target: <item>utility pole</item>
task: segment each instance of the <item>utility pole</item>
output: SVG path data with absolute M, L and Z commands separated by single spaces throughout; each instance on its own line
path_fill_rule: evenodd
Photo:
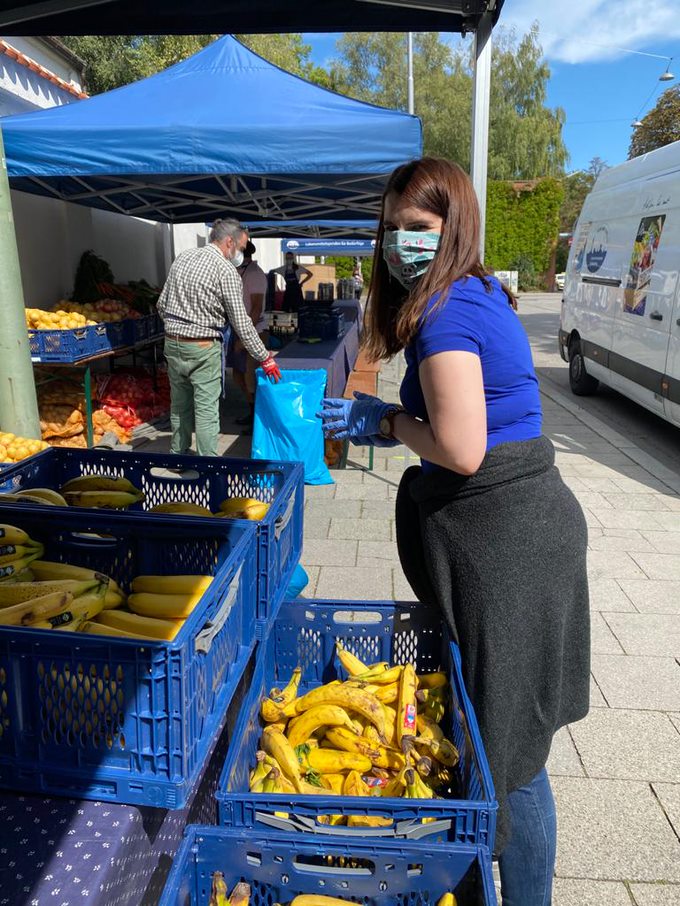
M 414 114 L 414 86 L 413 63 L 413 35 L 410 31 L 407 35 L 407 56 L 408 78 L 407 86 L 408 90 L 408 113 L 412 115 Z
M 492 44 L 492 21 L 490 13 L 486 12 L 480 19 L 475 34 L 474 54 L 475 60 L 473 88 L 472 134 L 471 139 L 471 175 L 480 208 L 480 254 L 482 262 L 484 255 L 488 158 L 488 139 Z
M 34 377 L 25 319 L 25 310 L 13 216 L 2 134 L 0 128 L 0 311 L 3 326 L 0 332 L 0 429 L 25 437 L 39 439 L 41 435 Z

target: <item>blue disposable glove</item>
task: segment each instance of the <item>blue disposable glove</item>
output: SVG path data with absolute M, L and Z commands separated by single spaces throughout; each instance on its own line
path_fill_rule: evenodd
M 390 404 L 386 403 L 375 397 L 356 391 L 353 400 L 325 398 L 323 402 L 323 410 L 319 414 L 323 421 L 323 427 L 325 435 L 338 439 L 362 437 L 369 437 L 380 434 L 379 422 L 394 407 Z
M 351 438 L 352 445 L 359 446 L 391 447 L 399 445 L 401 443 L 399 440 L 386 438 L 382 435 L 372 435 L 370 436 L 360 436 Z

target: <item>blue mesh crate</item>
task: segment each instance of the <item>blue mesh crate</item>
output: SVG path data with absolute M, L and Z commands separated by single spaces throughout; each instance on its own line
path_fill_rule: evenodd
M 104 322 L 104 326 L 106 330 L 107 337 L 111 348 L 119 348 L 133 345 L 133 336 L 132 321 L 129 319 L 124 319 L 120 321 L 110 322 Z
M 32 361 L 37 362 L 74 362 L 107 351 L 111 348 L 106 329 L 106 324 L 97 324 L 69 330 L 28 330 L 29 344 Z
M 136 344 L 147 341 L 153 334 L 154 320 L 153 316 L 143 316 L 135 319 L 131 319 L 132 333 L 133 342 Z
M 301 464 L 260 460 L 231 459 L 226 457 L 199 457 L 117 451 L 52 448 L 1 473 L 0 492 L 33 487 L 48 487 L 58 490 L 68 479 L 85 474 L 100 474 L 112 477 L 126 477 L 145 493 L 145 500 L 126 511 L 131 514 L 146 511 L 158 504 L 179 500 L 199 504 L 215 511 L 226 497 L 251 497 L 271 504 L 265 519 L 256 523 L 258 538 L 257 572 L 258 576 L 257 637 L 263 637 L 279 606 L 301 553 L 303 528 L 304 471 Z M 148 514 L 186 527 L 188 520 L 213 523 L 209 518 Z M 240 520 L 228 520 L 239 525 L 253 524 Z
M 149 642 L 84 634 L 0 626 L 0 787 L 18 790 L 170 808 L 182 807 L 203 766 L 213 738 L 254 647 L 254 620 L 256 535 L 254 528 L 215 520 L 214 524 L 192 525 L 190 533 L 171 523 L 133 517 L 60 510 L 56 521 L 54 507 L 48 521 L 42 513 L 13 512 L 11 522 L 45 544 L 45 558 L 93 568 L 113 577 L 127 592 L 134 577 L 141 574 L 212 574 L 216 578 L 172 642 Z
M 353 836 L 431 837 L 447 841 L 493 846 L 497 807 L 492 779 L 473 709 L 463 683 L 458 648 L 449 641 L 438 612 L 421 605 L 390 602 L 321 601 L 299 600 L 284 603 L 266 641 L 261 645 L 249 694 L 243 705 L 219 785 L 218 800 L 221 825 L 251 827 L 261 830 L 265 824 L 284 830 L 296 829 L 319 834 L 340 833 Z M 336 639 L 365 662 L 415 663 L 418 672 L 448 671 L 454 700 L 444 730 L 460 751 L 450 799 L 421 800 L 388 798 L 327 796 L 286 796 L 283 809 L 281 796 L 248 792 L 250 770 L 254 767 L 262 729 L 259 717 L 260 703 L 273 687 L 283 687 L 297 665 L 302 668 L 301 691 L 340 678 L 335 652 Z M 374 829 L 328 826 L 317 819 L 330 814 L 378 815 L 393 820 L 390 827 Z M 278 811 L 288 813 L 288 819 L 274 815 Z M 423 818 L 437 819 L 423 824 Z
M 251 886 L 250 906 L 269 906 L 273 903 L 287 904 L 300 894 L 316 894 L 330 896 L 367 906 L 435 906 L 445 891 L 455 893 L 460 906 L 497 906 L 489 854 L 485 847 L 443 844 L 435 848 L 420 842 L 322 840 L 306 835 L 274 834 L 249 830 L 217 828 L 208 826 L 190 826 L 175 859 L 158 906 L 209 906 L 213 872 L 222 871 L 229 892 L 241 880 Z

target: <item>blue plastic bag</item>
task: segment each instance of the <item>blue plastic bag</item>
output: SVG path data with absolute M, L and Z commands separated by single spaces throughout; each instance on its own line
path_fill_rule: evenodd
M 284 600 L 290 600 L 296 598 L 305 588 L 309 582 L 309 577 L 304 568 L 298 563 L 295 568 L 288 585 L 286 592 L 284 596 Z
M 316 416 L 320 410 L 327 380 L 326 371 L 322 369 L 300 370 L 284 370 L 279 384 L 271 383 L 260 369 L 256 372 L 257 380 L 251 457 L 257 459 L 291 461 L 299 461 L 304 464 L 305 484 L 318 485 L 334 483 L 324 460 L 324 440 L 321 419 Z

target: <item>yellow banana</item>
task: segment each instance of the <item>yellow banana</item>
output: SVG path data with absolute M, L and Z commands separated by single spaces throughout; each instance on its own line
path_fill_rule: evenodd
M 393 798 L 401 798 L 404 793 L 406 784 L 405 777 L 405 770 L 402 770 L 390 781 L 381 789 L 380 793 L 382 797 Z
M 108 490 L 94 490 L 90 491 L 66 491 L 64 495 L 69 506 L 91 508 L 124 509 L 144 499 L 143 493 L 135 492 Z
M 94 475 L 84 475 L 73 478 L 64 483 L 61 488 L 62 494 L 66 491 L 72 492 L 81 491 L 114 491 L 132 493 L 136 494 L 140 493 L 138 488 L 133 485 L 127 478 L 118 478 L 93 474 Z
M 348 900 L 317 894 L 306 894 L 296 896 L 288 906 L 347 906 Z
M 317 819 L 318 823 L 324 825 L 334 826 L 343 825 L 345 822 L 345 815 L 319 815 Z
M 166 620 L 146 617 L 120 610 L 103 610 L 96 619 L 98 623 L 133 634 L 138 634 L 142 637 L 168 641 L 174 639 L 184 622 L 180 620 Z
M 34 553 L 0 566 L 0 583 L 4 580 L 10 580 L 20 575 L 30 566 L 42 555 L 42 549 L 38 549 Z
M 265 752 L 275 759 L 281 770 L 293 784 L 297 791 L 301 792 L 301 782 L 300 765 L 295 751 L 283 733 L 270 727 L 265 727 L 262 736 L 262 745 Z
M 149 509 L 149 512 L 160 514 L 201 516 L 212 517 L 213 513 L 206 507 L 190 502 L 169 502 L 156 505 Z
M 251 893 L 251 889 L 249 884 L 244 882 L 238 882 L 229 896 L 226 906 L 248 906 Z M 222 906 L 222 904 L 218 904 L 218 906 Z
M 320 705 L 310 709 L 290 723 L 288 739 L 293 748 L 304 743 L 322 726 L 352 728 L 352 723 L 346 711 L 338 706 L 330 705 Z
M 418 733 L 418 740 L 435 740 L 440 741 L 445 738 L 441 727 L 424 714 L 419 713 L 416 720 Z
M 81 595 L 73 600 L 63 612 L 47 619 L 54 628 L 70 624 L 81 624 L 87 621 L 95 619 L 104 609 L 104 599 L 107 587 L 102 583 L 96 588 Z
M 219 505 L 220 513 L 226 517 L 258 520 L 262 519 L 268 511 L 270 505 L 254 498 L 235 497 L 226 499 Z
M 396 727 L 397 719 L 397 713 L 395 708 L 389 705 L 383 704 L 383 712 L 385 720 L 385 737 L 387 744 L 396 747 L 398 744 Z
M 323 748 L 309 750 L 301 753 L 300 761 L 303 770 L 321 774 L 337 774 L 347 770 L 356 770 L 362 773 L 370 771 L 372 764 L 368 757 L 356 753 Z
M 25 544 L 30 543 L 31 540 L 29 536 L 24 530 L 9 524 L 0 524 L 0 544 Z M 2 497 L 0 495 L 0 502 L 2 501 Z
M 442 672 L 434 672 L 436 673 L 422 674 L 417 677 L 418 683 L 418 689 L 434 689 L 448 686 L 449 680 L 446 674 Z
M 0 546 L 0 565 L 5 565 L 35 554 L 38 548 L 31 543 L 24 545 L 7 544 Z
M 46 581 L 22 582 L 4 584 L 0 582 L 0 608 L 17 604 L 54 592 L 70 591 L 75 598 L 99 586 L 99 580 L 93 578 L 78 580 L 77 579 Z
M 224 880 L 223 872 L 215 871 L 212 876 L 212 881 L 209 906 L 228 906 L 229 902 L 227 895 L 228 889 Z
M 363 681 L 374 685 L 387 686 L 399 682 L 403 668 L 399 665 L 388 669 L 382 669 L 372 670 L 354 677 L 355 680 Z
M 347 775 L 343 787 L 342 794 L 346 796 L 370 796 L 371 792 L 369 788 L 363 780 L 359 772 L 355 770 L 351 770 Z
M 283 706 L 288 704 L 296 698 L 301 678 L 301 667 L 296 667 L 294 670 L 288 683 L 282 690 L 275 688 L 270 691 L 270 698 L 274 700 L 279 705 Z
M 36 622 L 42 622 L 61 613 L 68 608 L 73 599 L 73 595 L 69 592 L 52 592 L 52 593 L 18 604 L 2 608 L 0 612 L 0 625 L 26 626 Z
M 399 690 L 399 683 L 398 682 L 383 686 L 376 687 L 375 695 L 378 700 L 384 704 L 393 704 L 398 700 Z
M 456 747 L 449 741 L 445 739 L 437 740 L 429 740 L 428 747 L 435 759 L 448 767 L 455 767 L 459 759 L 459 753 Z M 1 617 L 2 611 L 0 612 Z
M 125 595 L 118 592 L 108 587 L 104 599 L 104 609 L 114 609 L 126 604 L 126 599 Z
M 258 762 L 255 768 L 250 774 L 249 783 L 249 792 L 262 792 L 262 786 L 271 769 L 270 766 L 262 762 Z
M 445 892 L 442 896 L 437 903 L 437 906 L 457 906 L 457 899 L 455 895 L 451 892 Z
M 349 815 L 347 821 L 347 827 L 364 828 L 369 828 L 390 827 L 393 823 L 393 819 L 381 816 L 365 815 Z
M 205 592 L 213 580 L 213 576 L 197 575 L 167 575 L 159 576 L 148 575 L 135 577 L 132 582 L 132 593 L 172 594 L 192 594 Z
M 63 496 L 58 492 L 49 488 L 29 488 L 31 489 L 20 490 L 15 492 L 17 497 L 28 497 L 41 499 L 48 504 L 65 507 L 68 505 Z
M 15 492 L 2 493 L 0 496 L 0 502 L 4 504 L 18 504 L 22 505 L 31 504 L 43 506 L 51 506 L 55 504 L 41 496 L 33 496 L 28 489 L 23 493 Z
M 373 743 L 361 736 L 356 735 L 352 730 L 348 730 L 342 726 L 328 729 L 322 746 L 325 747 L 342 750 L 348 752 L 355 752 L 368 757 L 371 761 L 378 758 L 379 754 L 378 747 Z
M 336 640 L 336 653 L 340 662 L 350 677 L 367 672 L 369 667 L 352 653 L 345 649 L 340 641 Z
M 381 704 L 371 695 L 358 688 L 339 684 L 328 684 L 312 690 L 305 695 L 295 700 L 294 704 L 296 713 L 300 714 L 312 707 L 322 704 L 333 704 L 350 711 L 356 711 L 376 726 L 381 737 L 385 738 L 385 719 Z
M 82 625 L 80 631 L 87 634 L 93 634 L 117 638 L 122 638 L 132 642 L 146 641 L 149 642 L 158 642 L 160 639 L 149 637 L 144 637 L 136 633 L 131 633 L 94 621 L 85 621 Z
M 31 570 L 37 580 L 81 579 L 94 578 L 101 579 L 102 574 L 92 569 L 59 562 L 36 559 L 31 565 Z M 122 590 L 114 579 L 106 576 L 109 580 L 109 590 L 123 595 Z
M 338 794 L 342 794 L 345 778 L 345 774 L 341 773 L 326 773 L 321 776 L 321 781 L 325 786 L 327 791 L 331 791 Z
M 52 626 L 52 622 L 46 621 L 46 625 L 49 625 L 54 631 L 67 632 L 82 632 L 84 624 L 88 622 L 84 617 L 76 619 L 69 623 L 62 623 L 56 626 Z M 33 628 L 36 628 L 37 624 L 33 624 Z
M 129 594 L 127 601 L 129 609 L 135 613 L 144 616 L 171 619 L 183 619 L 189 616 L 203 596 L 203 592 L 185 595 L 179 594 L 157 594 L 144 592 Z
M 403 669 L 400 680 L 396 730 L 398 743 L 403 746 L 404 737 L 414 738 L 416 734 L 416 719 L 417 715 L 416 698 L 416 677 L 415 670 L 412 664 L 406 664 Z
M 363 728 L 361 735 L 369 742 L 379 745 L 381 742 L 378 732 L 374 725 L 367 723 Z

